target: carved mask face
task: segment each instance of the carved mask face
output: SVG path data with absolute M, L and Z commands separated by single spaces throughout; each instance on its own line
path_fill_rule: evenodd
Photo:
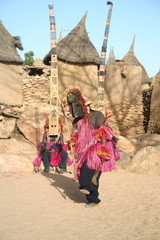
M 77 93 L 73 92 L 69 92 L 71 93 L 68 93 L 67 97 L 67 101 L 71 111 L 73 117 L 76 118 L 82 118 L 84 115 L 84 113 L 81 105 L 80 104 Z

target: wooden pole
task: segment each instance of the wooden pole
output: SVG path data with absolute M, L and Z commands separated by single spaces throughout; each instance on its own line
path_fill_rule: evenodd
M 58 135 L 58 108 L 60 103 L 62 111 L 62 112 L 64 116 L 68 132 L 68 133 L 70 137 L 70 134 L 68 122 L 64 112 L 63 105 L 62 107 L 61 101 L 59 97 L 58 90 L 58 68 L 57 59 L 56 44 L 57 46 L 56 39 L 56 25 L 54 13 L 53 9 L 53 5 L 50 5 L 48 6 L 50 11 L 49 15 L 50 23 L 50 34 L 51 54 L 51 83 L 50 92 L 50 108 L 49 127 L 49 134 L 52 135 Z M 73 160 L 73 164 L 74 178 L 75 180 L 76 176 L 75 161 L 73 150 L 71 145 L 71 152 Z
M 50 107 L 49 126 L 49 135 L 58 135 L 58 94 L 58 68 L 57 59 L 56 44 L 57 46 L 56 39 L 56 25 L 54 13 L 53 9 L 53 5 L 49 5 L 49 11 L 50 29 L 50 37 L 51 55 L 51 75 L 50 80 L 51 78 L 50 85 Z
M 109 8 L 108 15 L 105 28 L 103 44 L 101 50 L 101 54 L 100 58 L 101 60 L 100 67 L 98 75 L 98 104 L 100 109 L 102 108 L 103 110 L 104 106 L 104 100 L 105 96 L 104 91 L 105 75 L 106 75 L 105 68 L 106 57 L 107 47 L 109 31 L 111 18 L 113 3 L 109 1 L 108 0 L 107 5 L 111 6 Z

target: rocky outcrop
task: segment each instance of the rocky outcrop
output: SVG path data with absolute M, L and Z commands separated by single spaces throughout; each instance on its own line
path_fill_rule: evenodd
M 137 139 L 133 139 L 122 136 L 117 137 L 119 138 L 117 145 L 118 148 L 123 151 L 129 154 L 134 154 L 137 150 L 139 146 L 139 143 Z
M 8 118 L 1 116 L 0 121 L 0 139 L 5 139 L 9 138 L 14 130 L 15 126 L 16 119 L 14 118 Z
M 20 119 L 17 120 L 17 126 L 18 130 L 22 133 L 24 137 L 32 143 L 36 144 L 42 140 L 43 135 L 43 131 L 45 123 L 46 116 L 49 114 L 49 109 L 48 105 L 45 105 L 37 106 L 32 105 L 27 107 L 26 108 L 22 115 Z
M 144 147 L 148 146 L 152 146 L 156 147 L 156 146 L 160 145 L 160 135 L 158 134 L 153 134 L 147 133 L 138 138 L 137 142 L 139 147 L 138 147 L 137 151 L 138 150 Z
M 127 171 L 141 174 L 145 174 L 149 175 L 153 174 L 156 175 L 160 175 L 160 163 L 159 159 L 160 153 L 160 135 L 156 134 L 145 134 L 143 135 L 137 139 L 128 139 L 124 137 L 120 136 L 119 139 L 118 146 L 120 153 L 120 158 L 117 162 L 117 168 L 120 169 L 124 169 Z
M 159 159 L 160 153 L 160 145 L 158 146 L 147 146 L 139 150 L 136 155 L 132 158 L 131 164 L 126 169 L 130 172 L 141 174 L 154 175 L 159 175 L 160 177 L 160 163 Z

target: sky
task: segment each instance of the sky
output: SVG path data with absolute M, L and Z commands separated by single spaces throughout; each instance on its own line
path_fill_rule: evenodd
M 34 60 L 38 58 L 43 59 L 50 50 L 50 38 L 49 11 L 48 6 L 49 4 L 54 5 L 55 18 L 57 31 L 56 30 L 57 41 L 62 28 L 62 36 L 65 37 L 78 23 L 87 11 L 86 28 L 89 38 L 100 55 L 103 42 L 105 28 L 109 7 L 104 0 L 47 0 L 0 0 L 0 19 L 5 27 L 12 36 L 20 36 L 24 51 L 16 49 L 23 60 L 24 60 L 24 54 L 30 51 L 34 51 Z M 122 59 L 128 51 L 135 35 L 135 42 L 134 51 L 135 55 L 139 61 L 144 67 L 150 77 L 156 76 L 160 69 L 160 15 L 160 0 L 112 0 L 113 6 L 107 46 L 107 55 L 106 60 L 108 59 L 111 47 L 114 49 L 115 59 Z

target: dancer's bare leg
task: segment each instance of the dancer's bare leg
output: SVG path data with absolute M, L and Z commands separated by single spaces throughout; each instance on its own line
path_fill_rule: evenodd
M 95 170 L 95 172 L 93 176 L 91 182 L 92 180 L 92 184 L 97 185 L 98 185 L 97 178 L 99 175 L 100 171 L 99 170 Z

